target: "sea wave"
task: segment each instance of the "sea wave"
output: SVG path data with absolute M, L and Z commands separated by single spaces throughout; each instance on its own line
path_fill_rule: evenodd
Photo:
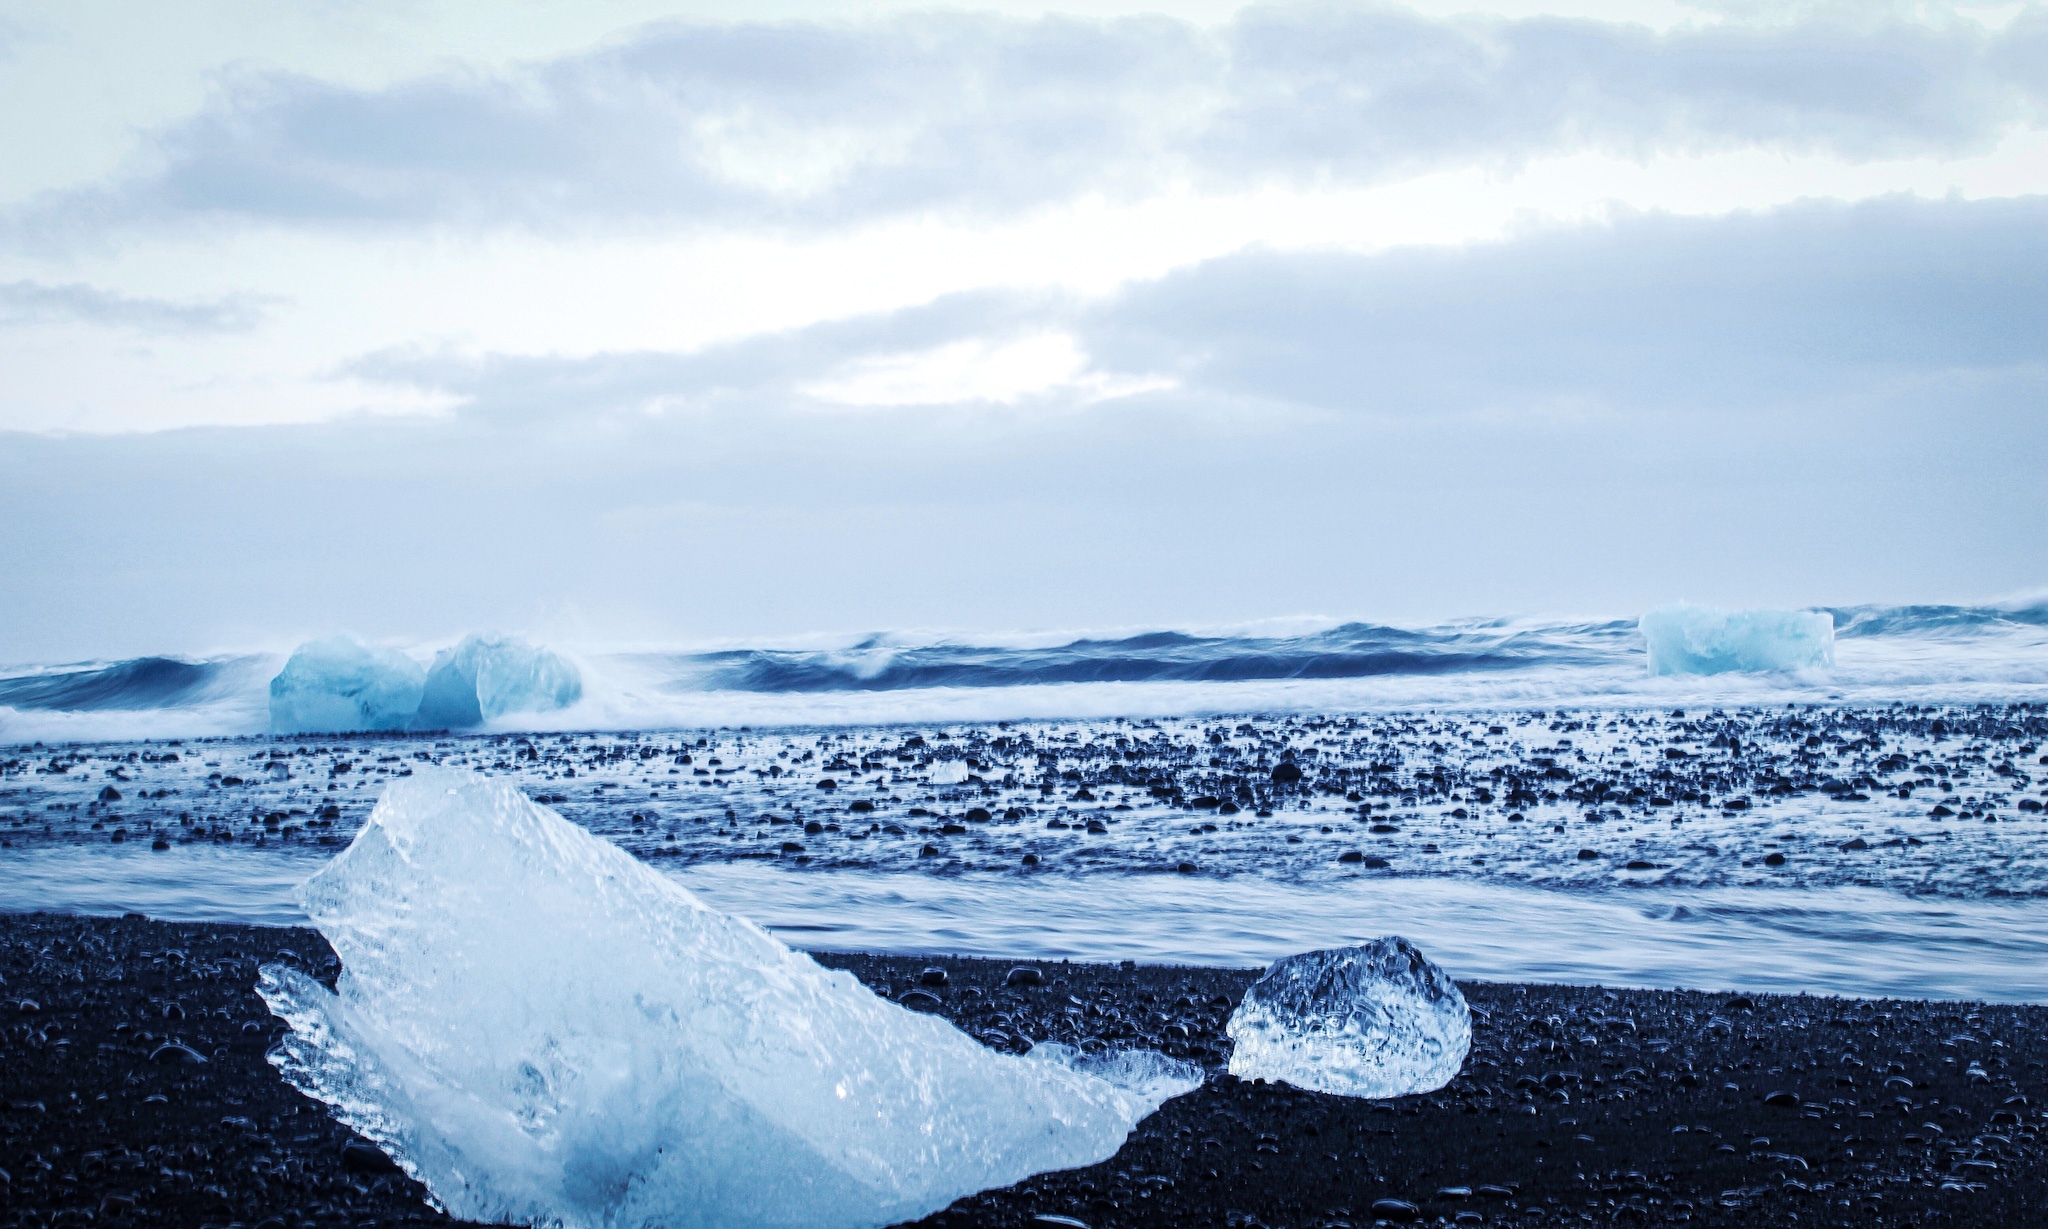
M 1414 627 L 1293 619 L 1214 630 L 1129 629 L 1111 633 L 960 634 L 896 632 L 743 645 L 676 647 L 558 646 L 589 682 L 581 701 L 552 713 L 523 713 L 486 723 L 492 729 L 610 729 L 723 724 L 788 725 L 1362 708 L 1823 702 L 2032 700 L 2048 696 L 2048 599 L 1999 604 L 1815 607 L 1833 617 L 1838 657 L 1831 670 L 1652 678 L 1637 620 L 1471 619 Z M 279 655 L 251 652 L 195 660 L 165 656 L 20 668 L 0 675 L 0 743 L 258 733 L 267 728 L 267 687 Z M 423 662 L 440 645 L 411 650 Z

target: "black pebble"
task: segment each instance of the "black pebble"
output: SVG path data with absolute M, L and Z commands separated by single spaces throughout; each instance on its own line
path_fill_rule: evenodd
M 344 1167 L 353 1172 L 373 1174 L 395 1173 L 400 1171 L 398 1165 L 380 1149 L 370 1144 L 358 1141 L 351 1141 L 343 1146 L 340 1154 Z

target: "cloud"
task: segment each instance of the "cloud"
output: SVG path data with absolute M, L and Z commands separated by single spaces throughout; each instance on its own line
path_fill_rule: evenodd
M 667 413 L 706 419 L 829 404 L 877 407 L 981 401 L 1061 410 L 1108 402 L 1162 414 L 1298 412 L 1459 418 L 1743 418 L 1794 413 L 1822 420 L 1878 402 L 1901 414 L 1931 414 L 1961 388 L 2028 415 L 2048 388 L 2048 356 L 2037 323 L 2048 316 L 2048 196 L 1977 202 L 1900 197 L 1852 205 L 1817 203 L 1716 219 L 1636 215 L 1605 224 L 1541 230 L 1495 244 L 1379 253 L 1254 250 L 1192 266 L 1096 300 L 1008 291 L 949 296 L 913 309 L 853 318 L 681 354 L 645 352 L 575 356 L 380 354 L 351 363 L 345 374 L 405 386 L 452 402 L 462 414 L 499 421 L 586 423 Z
M 157 334 L 198 334 L 242 331 L 254 327 L 264 315 L 260 301 L 245 295 L 206 301 L 178 301 L 120 294 L 83 284 L 49 285 L 27 280 L 0 283 L 0 326 L 71 323 L 121 328 Z
M 368 355 L 344 365 L 339 375 L 408 387 L 454 401 L 466 412 L 505 422 L 646 415 L 669 409 L 703 411 L 710 407 L 830 399 L 832 382 L 857 380 L 925 353 L 963 345 L 1000 348 L 1043 335 L 1049 324 L 1074 312 L 1068 300 L 1040 293 L 1006 290 L 954 294 L 918 307 L 834 321 L 682 353 L 648 351 L 571 357 L 391 351 Z M 805 393 L 806 386 L 822 383 L 828 388 Z
M 2048 14 L 2026 14 L 1996 32 L 1962 21 L 1938 28 L 1885 19 L 1854 26 L 1823 16 L 1793 25 L 1648 28 L 1557 19 L 1443 20 L 1346 4 L 1256 7 L 1213 29 L 1158 16 L 1102 20 L 925 13 L 862 22 L 647 26 L 598 49 L 497 72 L 453 70 L 379 89 L 351 89 L 300 75 L 238 73 L 200 114 L 153 135 L 148 161 L 111 182 L 54 193 L 20 207 L 6 223 L 18 242 L 53 242 L 93 231 L 203 221 L 351 227 L 520 227 L 546 232 L 709 225 L 813 228 L 940 210 L 998 216 L 1092 193 L 1128 198 L 1170 185 L 1371 184 L 1454 164 L 1508 164 L 1548 153 L 1595 150 L 1629 155 L 1756 146 L 1858 159 L 1969 154 L 2042 117 Z
M 2048 352 L 2037 323 L 2048 316 L 2048 196 L 1977 202 L 1889 198 L 1851 206 L 1823 202 L 1718 219 L 1636 215 L 1605 225 L 1543 231 L 1498 244 L 1378 254 L 1255 251 L 1211 261 L 1138 286 L 1089 312 L 1078 326 L 1096 366 L 1169 375 L 1185 387 L 1254 404 L 1402 414 L 1749 412 L 1818 413 L 1880 392 L 1893 397 L 1914 382 L 2009 381 L 2036 394 L 2048 390 Z M 1933 411 L 1940 394 L 1931 386 L 1922 393 Z

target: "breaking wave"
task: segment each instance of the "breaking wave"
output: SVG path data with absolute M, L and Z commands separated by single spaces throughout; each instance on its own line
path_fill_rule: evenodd
M 923 635 L 892 633 L 776 645 L 732 645 L 671 650 L 560 649 L 568 673 L 581 673 L 581 692 L 562 691 L 559 709 L 514 712 L 477 692 L 484 729 L 591 729 L 733 724 L 790 725 L 1344 708 L 1601 703 L 1643 704 L 1928 699 L 1956 702 L 2048 698 L 2048 598 L 2006 604 L 1808 607 L 1833 619 L 1836 661 L 1828 668 L 1655 677 L 1636 617 L 1600 621 L 1464 620 L 1430 626 L 1276 623 L 1225 631 L 1145 630 L 1124 634 Z M 251 653 L 196 660 L 167 657 L 23 668 L 0 674 L 0 743 L 260 733 L 269 726 L 268 685 L 285 661 L 280 654 Z M 437 657 L 428 645 L 409 653 L 424 668 Z

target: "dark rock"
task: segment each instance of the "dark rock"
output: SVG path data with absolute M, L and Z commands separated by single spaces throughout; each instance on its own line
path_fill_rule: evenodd
M 919 983 L 924 986 L 931 987 L 944 987 L 949 981 L 947 970 L 942 967 L 932 966 L 922 969 L 919 978 Z
M 1392 1221 L 1403 1222 L 1412 1222 L 1420 1219 L 1422 1215 L 1421 1209 L 1416 1205 L 1404 1200 L 1385 1198 L 1374 1201 L 1370 1206 L 1370 1211 L 1374 1216 Z
M 192 1048 L 180 1042 L 168 1042 L 156 1048 L 150 1055 L 150 1061 L 162 1064 L 174 1064 L 197 1065 L 208 1063 L 208 1059 Z
M 898 1000 L 901 1005 L 912 1010 L 923 1012 L 939 1012 L 944 1005 L 942 1000 L 935 995 L 922 990 L 910 990 L 902 994 Z
M 1270 776 L 1272 781 L 1276 784 L 1292 784 L 1300 782 L 1304 778 L 1301 770 L 1292 760 L 1284 760 L 1272 768 Z
M 1019 966 L 1011 969 L 1006 976 L 1005 985 L 1012 987 L 1031 987 L 1042 986 L 1045 982 L 1044 974 L 1039 968 L 1032 966 Z
M 1578 860 L 1596 860 L 1600 855 L 1595 851 L 1590 849 L 1582 848 L 1576 854 Z
M 1363 862 L 1365 856 L 1362 851 L 1353 850 L 1341 854 L 1337 860 L 1341 863 L 1359 863 Z
M 352 1172 L 368 1174 L 385 1174 L 401 1172 L 399 1166 L 382 1150 L 371 1144 L 359 1141 L 352 1141 L 342 1145 L 340 1156 L 344 1168 Z

